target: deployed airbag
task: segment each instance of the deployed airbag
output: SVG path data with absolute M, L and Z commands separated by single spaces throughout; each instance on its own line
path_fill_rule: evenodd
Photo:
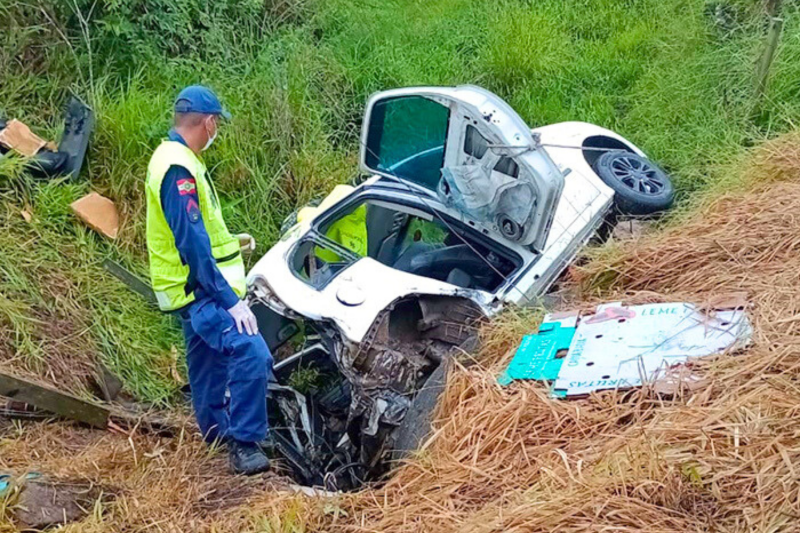
M 532 184 L 524 178 L 516 178 L 482 165 L 462 165 L 442 168 L 443 179 L 438 192 L 445 204 L 465 213 L 475 220 L 495 224 L 504 236 L 513 240 L 519 240 L 531 225 L 535 204 L 535 192 Z

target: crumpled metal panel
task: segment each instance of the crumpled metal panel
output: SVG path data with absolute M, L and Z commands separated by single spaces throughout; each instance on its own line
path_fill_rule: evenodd
M 477 221 L 495 223 L 498 216 L 502 214 L 515 222 L 520 228 L 528 227 L 533 220 L 536 204 L 536 189 L 526 171 L 521 171 L 518 178 L 498 172 L 494 172 L 485 166 L 475 164 L 442 168 L 442 177 L 447 187 L 440 187 L 439 194 L 444 203 L 466 213 Z M 522 229 L 517 235 L 511 235 L 501 230 L 504 236 L 517 240 L 522 237 Z
M 361 456 L 365 464 L 376 465 L 380 456 L 384 453 L 388 432 L 402 423 L 416 393 L 445 358 L 449 356 L 456 345 L 471 349 L 477 345 L 476 322 L 484 316 L 478 307 L 469 300 L 434 296 L 415 296 L 400 300 L 379 315 L 362 343 L 357 345 L 346 344 L 341 352 L 337 353 L 340 368 L 351 384 L 351 404 L 348 416 L 348 433 L 353 441 L 362 440 Z M 397 334 L 401 339 L 389 333 L 391 319 L 408 318 L 395 316 L 391 313 L 410 313 L 415 301 L 418 306 L 419 318 Z M 412 334 L 417 336 L 415 340 L 408 338 Z

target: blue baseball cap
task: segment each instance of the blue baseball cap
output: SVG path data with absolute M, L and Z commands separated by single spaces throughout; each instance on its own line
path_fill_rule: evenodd
M 179 113 L 192 112 L 207 114 L 219 115 L 228 121 L 231 117 L 231 113 L 224 109 L 220 101 L 213 91 L 205 86 L 197 85 L 193 85 L 187 87 L 180 92 L 175 102 L 174 110 Z

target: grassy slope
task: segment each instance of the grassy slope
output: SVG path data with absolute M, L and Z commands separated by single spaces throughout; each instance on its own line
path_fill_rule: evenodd
M 19 174 L 17 161 L 0 160 L 0 346 L 6 362 L 79 388 L 80 376 L 67 361 L 78 361 L 85 372 L 87 355 L 100 358 L 121 374 L 132 393 L 145 400 L 169 403 L 177 390 L 168 370 L 181 335 L 172 320 L 152 311 L 98 267 L 104 257 L 113 257 L 145 273 L 142 183 L 148 155 L 169 126 L 170 101 L 182 85 L 202 81 L 216 88 L 236 116 L 207 157 L 224 196 L 229 225 L 255 234 L 262 252 L 275 237 L 281 218 L 294 206 L 353 176 L 362 105 L 370 92 L 399 85 L 477 83 L 503 95 L 531 126 L 566 120 L 591 121 L 621 132 L 658 160 L 674 175 L 683 198 L 726 179 L 719 169 L 751 142 L 789 128 L 800 116 L 800 18 L 796 7 L 786 6 L 786 27 L 768 99 L 756 121 L 751 121 L 752 66 L 760 48 L 764 24 L 757 1 L 739 0 L 708 2 L 683 0 L 483 1 L 478 0 L 290 1 L 123 0 L 98 6 L 86 1 L 61 1 L 42 7 L 8 1 L 0 4 L 0 68 L 0 106 L 53 138 L 58 133 L 57 109 L 71 88 L 95 106 L 99 120 L 85 173 L 79 183 L 38 185 Z M 120 242 L 111 245 L 74 222 L 67 204 L 91 188 L 113 197 L 124 214 Z M 19 212 L 29 205 L 34 221 L 26 224 Z

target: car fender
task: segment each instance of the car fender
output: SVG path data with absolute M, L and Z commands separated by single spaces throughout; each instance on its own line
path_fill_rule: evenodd
M 605 137 L 616 140 L 625 145 L 629 150 L 646 157 L 645 153 L 633 143 L 617 133 L 613 131 L 594 124 L 576 121 L 569 121 L 544 126 L 532 129 L 532 133 L 540 135 L 540 139 L 543 145 L 551 152 L 551 147 L 547 144 L 553 144 L 582 147 L 585 140 L 591 137 Z

